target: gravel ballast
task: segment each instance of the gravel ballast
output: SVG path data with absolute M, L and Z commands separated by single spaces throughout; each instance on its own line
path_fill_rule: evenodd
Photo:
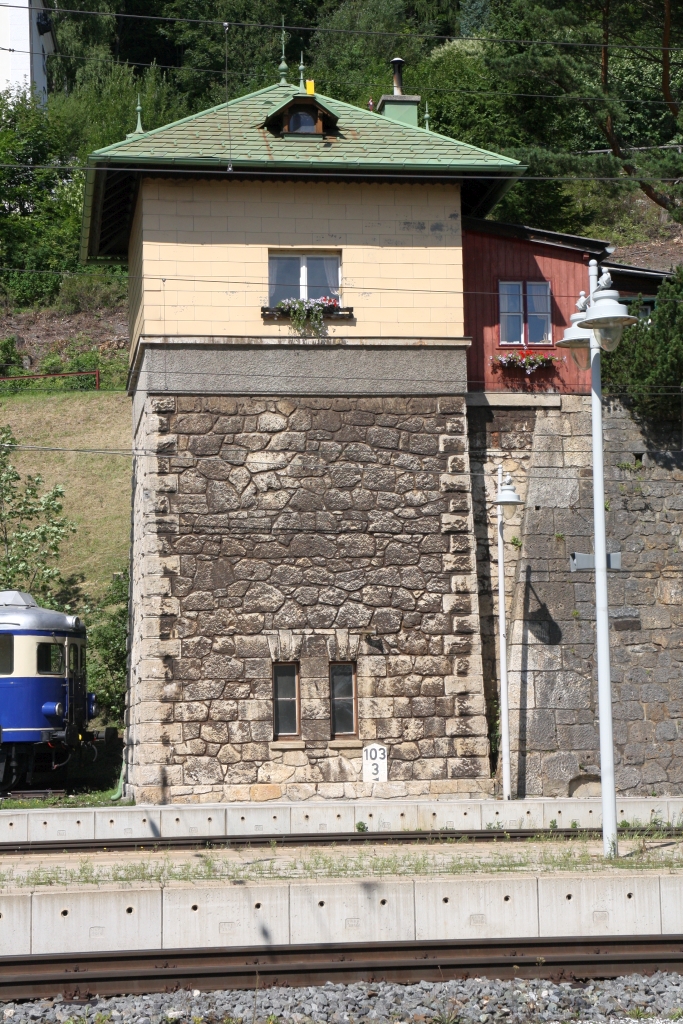
M 437 1024 L 491 1024 L 495 1021 L 515 1022 L 554 1021 L 630 1021 L 647 1017 L 650 1021 L 683 1019 L 683 975 L 657 972 L 651 976 L 631 975 L 613 980 L 555 984 L 545 980 L 496 981 L 484 978 L 406 985 L 383 983 L 328 984 L 302 988 L 278 987 L 249 991 L 232 990 L 208 992 L 192 991 L 95 999 L 83 1004 L 60 999 L 0 1004 L 0 1023 L 87 1021 L 96 1024 L 165 1024 L 172 1021 L 176 1024 L 229 1024 L 240 1020 L 247 1024 L 273 1024 L 281 1019 L 299 1024 L 373 1021 L 414 1024 L 433 1021 Z

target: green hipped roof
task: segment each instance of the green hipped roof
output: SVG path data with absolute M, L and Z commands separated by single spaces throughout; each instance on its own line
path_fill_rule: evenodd
M 99 150 L 90 155 L 86 184 L 81 258 L 125 257 L 137 185 L 141 173 L 204 170 L 225 176 L 229 161 L 236 177 L 316 178 L 424 181 L 426 177 L 457 182 L 469 177 L 470 203 L 463 194 L 463 212 L 484 216 L 525 168 L 517 161 L 429 131 L 395 122 L 387 117 L 325 96 L 314 97 L 338 118 L 332 137 L 281 138 L 264 126 L 267 117 L 301 92 L 290 84 L 269 87 Z

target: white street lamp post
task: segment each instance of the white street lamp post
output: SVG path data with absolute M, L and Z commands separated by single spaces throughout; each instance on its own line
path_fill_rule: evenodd
M 605 857 L 616 857 L 618 852 L 610 659 L 604 481 L 601 374 L 601 350 L 614 351 L 620 342 L 624 326 L 636 322 L 636 318 L 629 315 L 626 306 L 619 303 L 619 292 L 611 289 L 611 277 L 606 273 L 598 284 L 598 263 L 592 259 L 589 264 L 590 306 L 584 298 L 577 303 L 581 312 L 571 317 L 572 325 L 558 345 L 569 348 L 578 365 L 587 368 L 585 357 L 590 352 L 592 436 L 595 583 L 596 601 L 596 639 L 601 786 L 603 821 L 603 848 Z
M 503 794 L 504 800 L 511 800 L 510 732 L 509 727 L 509 710 L 507 662 L 504 554 L 504 519 L 514 514 L 515 508 L 523 504 L 522 499 L 516 494 L 509 473 L 504 483 L 502 465 L 498 469 L 498 491 L 495 503 L 497 507 L 498 549 L 499 638 L 500 680 L 500 718 Z

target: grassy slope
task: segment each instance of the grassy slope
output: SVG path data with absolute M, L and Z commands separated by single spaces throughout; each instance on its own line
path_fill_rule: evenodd
M 65 488 L 64 512 L 77 524 L 77 532 L 69 538 L 63 549 L 62 571 L 65 576 L 75 573 L 84 573 L 83 591 L 93 596 L 99 596 L 109 583 L 112 574 L 127 565 L 130 539 L 131 458 L 119 456 L 79 454 L 71 452 L 22 452 L 14 457 L 13 462 L 22 475 L 40 473 L 48 486 L 61 482 Z M 0 400 L 0 424 L 10 426 L 20 444 L 54 446 L 73 448 L 131 448 L 131 414 L 129 397 L 122 393 L 93 392 L 77 394 L 43 394 L 7 397 Z

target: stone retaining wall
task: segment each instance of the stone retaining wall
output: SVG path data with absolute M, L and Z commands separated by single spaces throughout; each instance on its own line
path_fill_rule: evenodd
M 593 551 L 590 399 L 563 396 L 561 409 L 469 410 L 470 442 L 490 479 L 498 461 L 513 472 L 520 493 L 527 498 L 523 518 L 507 527 L 506 570 L 514 573 L 514 586 L 509 588 L 509 668 L 513 789 L 517 796 L 593 795 L 599 791 L 599 754 L 595 652 L 593 572 L 569 572 L 569 553 Z M 637 422 L 619 403 L 604 408 L 604 435 L 608 549 L 622 552 L 622 571 L 609 573 L 610 632 L 617 788 L 622 795 L 683 793 L 683 543 L 682 455 L 680 434 L 668 436 L 666 424 L 657 433 Z M 475 486 L 475 519 L 477 523 L 486 693 L 492 698 L 498 694 L 498 675 L 491 614 L 497 611 L 493 494 Z M 515 534 L 522 542 L 521 552 L 510 542 Z

